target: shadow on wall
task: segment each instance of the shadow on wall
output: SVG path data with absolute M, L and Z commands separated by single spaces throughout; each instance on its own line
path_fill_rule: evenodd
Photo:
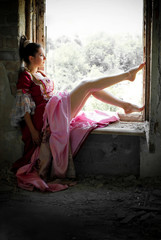
M 14 96 L 11 95 L 10 87 L 8 79 L 6 70 L 3 64 L 1 62 L 0 64 L 0 80 L 1 78 L 0 85 L 0 164 L 1 168 L 7 167 L 11 165 L 14 161 L 22 155 L 23 148 L 23 144 L 21 140 L 21 136 L 20 131 L 21 130 L 13 128 L 10 124 L 10 115 L 11 111 L 14 101 Z

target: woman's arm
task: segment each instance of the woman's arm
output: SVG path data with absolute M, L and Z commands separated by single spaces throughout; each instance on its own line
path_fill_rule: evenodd
M 27 112 L 26 112 L 24 116 L 25 121 L 30 131 L 32 137 L 33 143 L 38 144 L 36 145 L 40 145 L 41 141 L 40 134 L 36 129 L 34 126 L 32 121 L 31 118 L 30 114 Z

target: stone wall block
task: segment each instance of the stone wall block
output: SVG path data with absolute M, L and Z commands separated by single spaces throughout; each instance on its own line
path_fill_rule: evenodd
M 18 29 L 17 26 L 1 26 L 0 29 L 0 36 L 9 36 L 9 37 L 13 36 L 17 37 L 18 33 Z
M 19 69 L 19 61 L 6 61 L 8 62 L 4 62 L 5 67 L 7 71 L 16 71 L 16 73 Z
M 6 47 L 9 48 L 17 48 L 18 46 L 18 42 L 17 38 L 6 38 Z
M 17 26 L 18 19 L 18 15 L 14 14 L 9 14 L 11 15 L 8 15 L 6 19 L 8 24 L 16 24 Z
M 6 21 L 6 15 L 2 14 L 0 14 L 0 25 L 5 25 Z
M 18 61 L 19 60 L 19 56 L 17 52 L 13 51 L 0 51 L 0 60 L 9 61 L 16 61 L 14 60 Z
M 139 136 L 127 136 L 115 135 L 115 139 L 112 135 L 100 134 L 101 135 L 94 134 L 90 134 L 81 147 L 74 159 L 76 170 L 77 176 L 93 176 L 97 175 L 110 176 L 123 176 L 134 175 L 139 176 L 139 164 L 140 166 L 139 155 L 140 150 L 139 141 Z
M 3 40 L 4 39 L 0 38 L 0 48 L 3 48 Z
M 0 77 L 1 75 L 0 82 L 0 147 L 0 163 L 1 167 L 10 164 L 20 157 L 22 155 L 23 145 L 21 139 L 20 133 L 14 128 L 11 126 L 10 121 L 10 116 L 11 110 L 13 106 L 14 100 L 15 99 L 11 94 L 9 83 L 6 70 L 3 64 L 1 62 L 0 64 Z
M 1 1 L 0 4 L 0 15 L 6 13 L 4 14 L 13 13 L 11 14 L 16 13 L 18 12 L 18 0 L 7 1 L 7 0 L 5 1 Z
M 10 84 L 14 84 L 17 83 L 18 76 L 18 72 L 9 72 L 8 75 L 9 82 Z
M 18 78 L 18 72 L 14 71 L 16 72 L 9 72 L 8 75 L 9 82 L 10 88 L 10 92 L 12 96 L 16 96 L 16 92 L 17 90 L 16 85 Z
M 14 60 L 14 56 L 13 52 L 5 51 L 0 51 L 0 60 Z
M 14 50 L 14 60 L 19 61 L 19 54 L 17 48 L 15 52 Z
M 10 122 L 9 115 L 9 114 L 11 110 L 11 106 L 13 102 L 13 96 L 11 96 L 10 88 L 9 83 L 7 76 L 7 73 L 3 64 L 1 62 L 0 64 L 0 74 L 1 78 L 0 85 L 0 118 L 0 126 L 4 126 L 3 127 L 2 129 L 7 127 Z
M 12 94 L 15 98 L 17 90 L 16 83 L 12 83 L 14 84 L 10 84 L 11 96 Z

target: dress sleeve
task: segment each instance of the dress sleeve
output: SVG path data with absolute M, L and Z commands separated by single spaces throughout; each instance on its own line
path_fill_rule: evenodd
M 21 88 L 22 92 L 23 93 L 30 93 L 31 89 L 32 81 L 32 75 L 29 73 L 25 71 L 24 71 L 20 73 L 17 85 L 17 90 L 20 90 Z
M 17 127 L 19 124 L 24 118 L 25 113 L 27 112 L 31 114 L 34 114 L 36 105 L 31 96 L 31 93 L 30 93 L 32 81 L 30 75 L 25 73 L 20 75 L 17 85 L 17 92 L 15 101 L 11 113 L 11 125 L 15 127 Z

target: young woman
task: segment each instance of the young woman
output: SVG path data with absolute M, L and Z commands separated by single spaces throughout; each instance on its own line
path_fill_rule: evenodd
M 30 43 L 24 35 L 20 40 L 20 45 L 19 50 L 20 60 L 25 62 L 25 69 L 20 73 L 17 85 L 17 93 L 15 105 L 12 112 L 12 125 L 16 126 L 20 125 L 22 132 L 22 139 L 25 144 L 23 157 L 15 162 L 12 167 L 12 170 L 17 173 L 18 182 L 19 186 L 30 190 L 35 187 L 41 190 L 55 191 L 63 189 L 67 187 L 65 184 L 63 187 L 59 184 L 46 184 L 41 177 L 42 163 L 46 162 L 43 170 L 47 172 L 50 167 L 50 176 L 62 178 L 66 176 L 68 165 L 69 143 L 69 137 L 71 140 L 72 155 L 76 152 L 85 137 L 91 130 L 99 126 L 105 126 L 110 122 L 119 120 L 117 114 L 113 116 L 108 116 L 97 111 L 94 116 L 95 120 L 90 119 L 84 115 L 79 114 L 87 99 L 91 95 L 108 104 L 112 104 L 124 109 L 125 113 L 140 112 L 145 107 L 139 107 L 133 104 L 120 100 L 104 90 L 103 89 L 125 80 L 134 81 L 137 73 L 144 67 L 145 63 L 125 73 L 109 77 L 103 77 L 91 80 L 83 80 L 70 93 L 64 92 L 55 94 L 54 89 L 54 83 L 40 70 L 44 65 L 46 59 L 43 48 L 38 43 Z M 50 145 L 45 144 L 50 141 Z M 97 116 L 100 119 L 97 121 Z

